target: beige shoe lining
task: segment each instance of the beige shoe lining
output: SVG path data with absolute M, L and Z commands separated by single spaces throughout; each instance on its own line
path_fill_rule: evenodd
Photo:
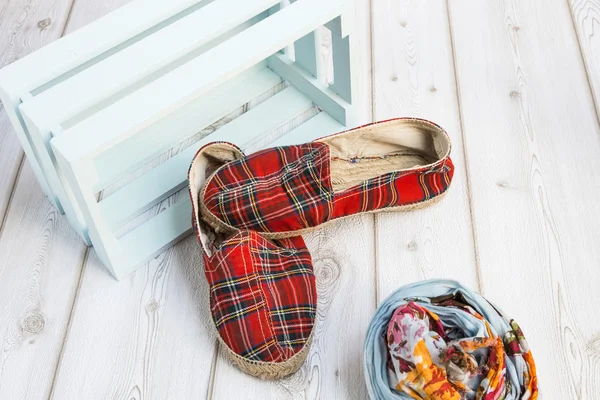
M 446 157 L 450 151 L 450 142 L 446 133 L 435 125 L 422 120 L 402 119 L 372 125 L 342 134 L 328 137 L 318 140 L 329 145 L 331 154 L 331 174 L 332 188 L 334 192 L 339 192 L 360 184 L 366 180 L 391 172 L 426 166 L 434 163 Z
M 196 222 L 196 228 L 199 233 L 201 243 L 206 253 L 211 256 L 214 250 L 220 247 L 221 243 L 228 237 L 214 231 L 208 224 L 204 222 L 200 213 L 200 193 L 206 181 L 218 168 L 227 163 L 243 157 L 243 154 L 236 148 L 226 143 L 214 143 L 204 148 L 194 159 L 188 176 L 191 194 L 192 204 Z

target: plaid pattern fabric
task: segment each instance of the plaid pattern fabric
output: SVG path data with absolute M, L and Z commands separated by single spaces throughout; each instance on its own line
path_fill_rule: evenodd
M 316 226 L 329 220 L 362 212 L 397 206 L 408 205 L 428 200 L 444 192 L 449 186 L 455 169 L 449 157 L 431 166 L 420 169 L 387 173 L 365 181 L 359 185 L 334 194 L 332 190 L 330 171 L 330 153 L 328 144 L 313 142 L 307 144 L 267 149 L 230 163 L 221 168 L 208 183 L 203 199 L 209 211 L 225 223 L 239 229 L 248 229 L 260 232 L 288 232 Z
M 204 198 L 207 208 L 218 217 L 230 225 L 240 229 L 248 229 L 265 232 L 291 231 L 318 225 L 329 220 L 332 214 L 333 206 L 329 167 L 329 147 L 321 143 L 309 143 L 304 145 L 280 147 L 265 150 L 233 162 L 220 169 L 207 186 Z
M 428 200 L 445 192 L 451 183 L 454 171 L 452 161 L 448 158 L 445 162 L 432 168 L 406 172 L 391 172 L 366 181 L 361 185 L 351 188 L 335 197 L 333 219 L 362 212 L 391 207 L 413 204 Z
M 205 273 L 210 286 L 210 305 L 212 318 L 221 337 L 231 350 L 249 360 L 268 362 L 281 362 L 287 360 L 302 349 L 310 337 L 316 317 L 317 298 L 315 278 L 313 273 L 311 257 L 301 237 L 272 241 L 267 240 L 255 232 L 241 231 L 224 241 L 220 247 L 211 256 L 204 254 Z

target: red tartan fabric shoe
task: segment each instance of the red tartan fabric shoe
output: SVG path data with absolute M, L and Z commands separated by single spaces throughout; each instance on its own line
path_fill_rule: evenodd
M 246 373 L 263 378 L 281 378 L 297 371 L 307 357 L 316 316 L 317 301 L 316 286 L 311 257 L 302 238 L 298 236 L 276 241 L 267 239 L 255 231 L 236 230 L 231 233 L 217 233 L 199 218 L 199 206 L 198 195 L 204 183 L 207 173 L 226 162 L 243 157 L 242 152 L 235 146 L 225 143 L 212 143 L 200 149 L 191 165 L 188 177 L 193 211 L 192 222 L 203 251 L 205 274 L 210 287 L 210 305 L 211 315 L 220 340 L 232 362 Z
M 255 230 L 268 238 L 280 238 L 300 235 L 314 229 L 319 225 L 358 213 L 415 209 L 432 203 L 440 199 L 450 185 L 454 169 L 450 157 L 451 143 L 448 135 L 440 126 L 426 120 L 411 118 L 402 118 L 371 124 L 322 138 L 306 144 L 267 149 L 226 164 L 209 178 L 201 195 L 201 209 L 204 219 L 218 231 L 229 232 L 239 229 Z

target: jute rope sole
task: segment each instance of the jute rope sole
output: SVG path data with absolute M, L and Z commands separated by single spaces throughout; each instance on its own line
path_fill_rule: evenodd
M 446 194 L 448 190 L 448 188 L 444 192 L 428 200 L 396 207 L 390 207 L 362 212 L 360 214 L 368 214 L 388 212 L 405 212 L 417 210 L 431 206 L 439 202 Z M 280 239 L 298 236 L 314 231 L 329 224 L 359 214 L 353 214 L 347 216 L 336 218 L 325 222 L 317 226 L 292 231 L 280 232 L 262 232 L 259 234 L 268 239 Z M 200 201 L 200 205 L 202 217 L 216 232 L 227 233 L 233 233 L 239 229 L 225 223 L 216 217 L 208 209 L 201 197 Z
M 242 371 L 250 375 L 263 379 L 271 380 L 284 378 L 298 371 L 306 359 L 312 344 L 312 340 L 314 331 L 314 325 L 311 333 L 303 348 L 289 359 L 282 362 L 264 362 L 249 360 L 239 355 L 230 349 L 217 332 L 217 336 L 218 340 L 230 361 L 238 368 Z

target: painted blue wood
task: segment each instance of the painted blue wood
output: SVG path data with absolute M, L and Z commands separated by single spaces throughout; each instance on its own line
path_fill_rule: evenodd
M 286 122 L 308 109 L 312 106 L 312 102 L 293 87 L 289 87 L 254 108 L 190 147 L 131 182 L 116 192 L 99 202 L 101 211 L 105 219 L 112 230 L 116 230 L 123 224 L 136 217 L 140 212 L 153 206 L 184 187 L 187 183 L 187 172 L 190 162 L 198 148 L 209 142 L 218 140 L 231 142 L 243 148 L 247 147 Z
M 51 188 L 38 158 L 31 144 L 29 137 L 29 133 L 25 124 L 21 116 L 18 108 L 21 103 L 20 97 L 2 90 L 3 82 L 0 82 L 0 99 L 4 106 L 5 111 L 8 116 L 23 149 L 27 159 L 44 193 L 52 204 L 58 209 L 60 213 L 65 213 L 59 199 Z
M 202 0 L 172 0 L 168 2 L 161 0 L 137 0 L 101 18 L 95 23 L 82 28 L 0 69 L 0 97 L 30 164 L 42 189 L 52 203 L 63 213 L 61 202 L 54 184 L 61 181 L 56 179 L 51 183 L 47 176 L 56 173 L 52 166 L 41 161 L 37 151 L 33 148 L 30 132 L 23 122 L 18 106 L 30 97 L 28 94 L 38 92 L 50 82 L 55 81 L 100 55 L 118 46 L 129 38 L 139 35 L 167 19 L 199 4 Z M 144 18 L 138 17 L 144 14 Z
M 315 32 L 313 31 L 299 39 L 294 43 L 295 55 L 295 62 L 315 78 L 318 78 L 317 63 L 316 47 Z
M 264 64 L 259 64 L 212 90 L 204 96 L 198 98 L 178 109 L 142 130 L 137 134 L 119 145 L 99 155 L 95 160 L 98 178 L 94 186 L 94 191 L 99 191 L 165 152 L 177 142 L 192 136 L 203 129 L 249 102 L 281 82 L 281 78 L 265 69 Z
M 350 36 L 342 37 L 332 32 L 332 48 L 333 58 L 334 80 L 330 87 L 332 90 L 349 103 L 352 103 L 352 82 L 350 56 Z
M 331 90 L 325 85 L 299 67 L 287 57 L 282 54 L 276 54 L 268 58 L 268 66 L 275 72 L 290 83 L 300 91 L 313 100 L 315 104 L 327 112 L 343 125 L 351 125 L 350 117 L 351 105 Z
M 279 0 L 254 0 L 250 2 L 239 0 L 219 0 L 209 4 L 200 10 L 190 14 L 118 52 L 113 55 L 98 62 L 74 76 L 58 84 L 35 96 L 33 100 L 23 105 L 22 111 L 38 124 L 46 124 L 51 126 L 62 123 L 101 101 L 131 85 L 185 55 L 192 52 L 227 33 L 275 4 Z M 244 32 L 251 24 L 236 33 Z M 237 12 L 230 12 L 233 8 Z
M 171 207 L 121 238 L 119 243 L 124 251 L 122 257 L 115 260 L 113 267 L 115 271 L 115 278 L 122 279 L 141 266 L 191 233 L 191 223 L 192 207 L 187 193 L 182 193 L 180 201 Z M 113 259 L 108 262 L 113 263 Z
M 53 190 L 54 195 L 58 198 L 62 209 L 71 226 L 88 246 L 92 244 L 87 227 L 87 225 L 70 189 L 64 187 L 54 164 L 53 157 L 49 143 L 52 135 L 49 127 L 35 125 L 27 116 L 22 114 L 22 108 L 23 104 L 21 104 L 20 111 L 22 118 L 27 126 L 29 133 L 29 139 L 37 157 L 38 162 L 44 167 L 44 172 L 50 186 Z M 60 127 L 55 127 L 56 131 L 62 130 Z
M 298 127 L 270 144 L 268 146 L 286 146 L 306 143 L 325 136 L 346 130 L 347 128 L 325 112 L 321 112 Z
M 332 0 L 323 4 L 320 0 L 301 0 L 249 28 L 241 34 L 237 35 L 135 92 L 118 100 L 90 117 L 65 131 L 63 135 L 58 136 L 53 140 L 63 143 L 67 159 L 73 160 L 93 156 L 110 148 L 132 136 L 137 132 L 136 127 L 154 122 L 173 109 L 181 106 L 192 99 L 202 95 L 220 84 L 236 75 L 304 35 L 307 30 L 313 30 L 321 24 L 339 14 L 343 4 L 340 0 Z M 322 14 L 311 16 L 309 12 L 319 9 Z M 277 35 L 273 35 L 274 30 L 283 32 Z
M 186 194 L 180 194 L 177 203 L 120 237 L 116 236 L 121 226 L 184 187 L 189 162 L 198 147 L 212 140 L 227 140 L 245 148 L 263 141 L 279 127 L 317 105 L 324 110 L 282 138 L 276 143 L 300 143 L 341 130 L 352 124 L 351 87 L 351 66 L 349 32 L 349 0 L 296 0 L 282 8 L 277 0 L 217 0 L 201 2 L 197 0 L 136 0 L 127 6 L 91 25 L 35 53 L 0 73 L 0 96 L 9 100 L 14 112 L 10 120 L 21 127 L 20 139 L 38 167 L 37 174 L 44 190 L 62 206 L 69 221 L 87 243 L 93 243 L 99 258 L 116 278 L 120 279 L 189 233 L 191 208 Z M 284 78 L 291 85 L 167 161 L 154 167 L 98 202 L 96 193 L 236 109 L 273 88 Z M 318 53 L 319 29 L 324 24 L 338 33 L 334 47 L 334 75 L 343 77 L 329 89 L 324 81 L 322 59 Z M 294 48 L 296 64 L 279 51 L 285 48 Z

